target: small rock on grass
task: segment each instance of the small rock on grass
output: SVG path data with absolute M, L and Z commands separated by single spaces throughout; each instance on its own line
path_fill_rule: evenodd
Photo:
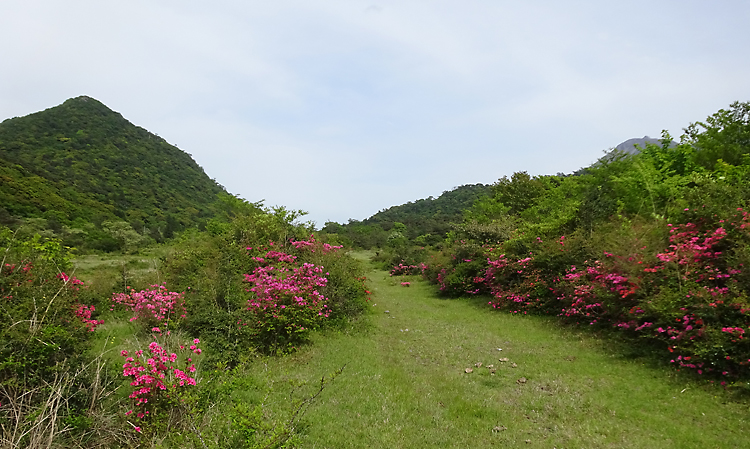
M 502 362 L 508 362 L 509 360 L 509 358 L 500 358 L 499 361 Z
M 519 385 L 524 384 L 528 381 L 527 380 L 525 377 L 522 377 L 518 379 L 517 382 Z
M 507 427 L 498 425 L 500 426 L 496 426 L 491 430 L 495 433 L 507 430 Z
M 465 371 L 465 373 L 469 374 L 473 372 L 473 369 L 471 368 L 466 368 Z

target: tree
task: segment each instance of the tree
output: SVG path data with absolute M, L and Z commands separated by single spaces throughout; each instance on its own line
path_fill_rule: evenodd
M 726 110 L 722 109 L 709 117 L 703 122 L 691 123 L 685 130 L 682 141 L 695 147 L 699 150 L 696 154 L 696 161 L 708 169 L 713 169 L 719 160 L 732 165 L 742 165 L 750 153 L 750 102 L 735 102 L 730 105 L 730 109 Z

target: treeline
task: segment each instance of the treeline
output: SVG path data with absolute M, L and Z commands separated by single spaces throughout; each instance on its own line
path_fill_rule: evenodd
M 189 155 L 160 137 L 132 124 L 120 115 L 93 98 L 83 96 L 71 99 L 58 106 L 28 116 L 5 120 L 0 125 L 0 223 L 15 228 L 24 223 L 30 232 L 63 239 L 65 245 L 75 247 L 82 251 L 115 251 L 130 250 L 154 241 L 159 242 L 172 237 L 174 232 L 190 227 L 201 226 L 224 207 L 218 200 L 219 196 L 227 194 L 223 187 L 208 177 Z
M 393 232 L 402 233 L 405 238 L 412 240 L 423 246 L 435 244 L 443 240 L 451 229 L 452 223 L 461 221 L 463 212 L 481 198 L 485 198 L 490 190 L 489 186 L 481 184 L 460 186 L 444 192 L 437 198 L 430 197 L 385 209 L 362 221 L 352 220 L 343 225 L 332 222 L 326 223 L 323 230 L 330 234 L 335 234 L 346 243 L 359 248 L 382 248 L 388 245 L 389 240 L 400 237 Z
M 393 256 L 401 264 L 394 272 L 421 272 L 447 296 L 487 295 L 490 306 L 513 313 L 537 313 L 554 315 L 571 323 L 614 334 L 680 368 L 726 385 L 750 377 L 750 344 L 743 334 L 750 331 L 750 216 L 746 210 L 750 199 L 750 103 L 737 103 L 687 127 L 677 146 L 665 132 L 662 145 L 647 144 L 637 155 L 614 154 L 581 171 L 577 176 L 530 176 L 522 171 L 493 185 L 491 195 L 476 204 L 437 251 L 415 251 L 416 245 L 403 245 Z

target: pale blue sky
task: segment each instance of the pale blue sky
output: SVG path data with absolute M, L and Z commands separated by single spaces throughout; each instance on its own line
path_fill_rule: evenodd
M 463 184 L 490 183 L 521 169 L 536 174 L 571 172 L 596 160 L 606 150 L 632 137 L 658 136 L 663 128 L 678 137 L 685 126 L 737 101 L 750 101 L 750 2 L 744 1 L 416 1 L 195 1 L 9 0 L 0 5 L 0 119 L 33 113 L 82 94 L 95 97 L 130 120 L 189 152 L 206 171 L 231 192 L 249 200 L 307 210 L 320 227 L 327 220 L 362 219 L 393 205 L 430 196 Z

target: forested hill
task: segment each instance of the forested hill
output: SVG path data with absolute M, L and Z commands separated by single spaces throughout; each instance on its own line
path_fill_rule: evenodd
M 443 228 L 447 229 L 446 224 L 450 221 L 460 219 L 463 211 L 471 207 L 476 200 L 489 194 L 489 186 L 482 184 L 460 186 L 445 192 L 437 198 L 430 197 L 385 209 L 364 220 L 364 224 L 378 224 L 389 230 L 393 222 L 400 222 L 408 226 L 412 224 L 416 228 L 422 228 L 427 232 L 442 232 Z M 424 234 L 420 232 L 416 235 Z
M 192 225 L 212 215 L 217 195 L 226 191 L 218 183 L 208 177 L 201 167 L 188 154 L 156 135 L 133 124 L 95 99 L 83 96 L 64 101 L 61 105 L 23 117 L 4 120 L 0 127 L 0 217 L 42 218 L 65 225 L 121 220 L 130 224 L 141 233 L 151 233 L 155 237 Z
M 327 223 L 324 230 L 348 237 L 356 244 L 365 247 L 378 246 L 384 243 L 395 223 L 400 223 L 406 226 L 406 238 L 415 239 L 420 236 L 426 236 L 420 241 L 426 244 L 442 240 L 450 229 L 450 222 L 461 222 L 463 212 L 471 207 L 478 199 L 486 197 L 490 192 L 490 186 L 482 184 L 460 186 L 445 192 L 437 198 L 430 197 L 385 209 L 362 221 L 351 220 L 348 224 L 342 226 L 335 223 Z

